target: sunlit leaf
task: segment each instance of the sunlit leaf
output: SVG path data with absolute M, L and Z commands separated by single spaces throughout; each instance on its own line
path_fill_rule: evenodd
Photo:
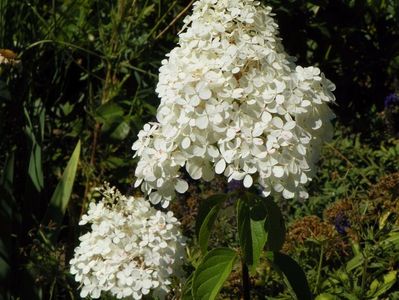
M 195 271 L 194 274 L 192 286 L 192 295 L 194 300 L 211 300 L 215 299 L 223 285 L 231 273 L 234 263 L 237 258 L 237 254 L 234 250 L 227 248 L 219 248 L 211 251 L 206 255 L 201 263 Z
M 251 217 L 251 208 L 246 199 L 240 199 L 237 204 L 237 219 L 239 240 L 242 253 L 243 253 L 244 260 L 251 270 L 252 271 L 255 269 L 259 261 L 261 253 L 263 249 L 267 239 L 267 235 L 264 229 L 264 220 L 253 220 Z
M 206 199 L 201 201 L 200 204 L 198 214 L 196 220 L 196 233 L 198 240 L 202 253 L 206 253 L 207 251 L 209 238 L 212 228 L 222 204 L 226 199 L 226 195 L 222 194 L 218 194 L 210 197 Z

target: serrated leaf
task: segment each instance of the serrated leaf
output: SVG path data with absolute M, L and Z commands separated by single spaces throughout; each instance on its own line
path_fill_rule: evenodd
M 233 250 L 228 248 L 221 248 L 210 251 L 205 257 L 194 273 L 192 287 L 192 295 L 194 300 L 211 300 L 215 299 L 223 285 L 231 273 L 233 266 L 237 257 L 237 253 Z
M 219 212 L 222 204 L 226 199 L 226 195 L 222 194 L 218 194 L 209 197 L 206 199 L 201 201 L 200 204 L 198 213 L 196 221 L 196 233 L 198 240 L 202 253 L 206 253 L 207 252 L 209 236 L 210 236 L 211 230 Z
M 58 228 L 59 228 L 62 223 L 65 212 L 69 202 L 72 191 L 76 173 L 80 155 L 81 146 L 81 142 L 79 140 L 68 163 L 64 171 L 63 175 L 61 179 L 57 185 L 55 190 L 51 198 L 50 203 L 42 223 L 43 225 L 47 225 L 51 222 L 55 223 Z M 51 239 L 55 240 L 58 234 L 58 230 L 57 230 L 55 234 L 52 234 Z
M 264 224 L 265 231 L 267 232 L 267 241 L 266 243 L 268 250 L 277 251 L 281 250 L 285 240 L 285 234 L 286 230 L 284 221 L 283 216 L 279 208 L 272 199 L 266 198 L 268 199 L 264 199 L 264 204 L 266 208 L 267 212 L 266 220 Z
M 244 260 L 253 272 L 259 262 L 260 256 L 266 242 L 267 235 L 264 229 L 264 220 L 253 220 L 251 217 L 252 213 L 251 208 L 247 201 L 240 199 L 237 204 L 237 216 L 238 232 L 240 245 Z
M 273 259 L 273 264 L 284 274 L 296 295 L 298 299 L 303 300 L 311 300 L 312 296 L 305 273 L 295 260 L 284 254 L 278 252 L 274 252 Z

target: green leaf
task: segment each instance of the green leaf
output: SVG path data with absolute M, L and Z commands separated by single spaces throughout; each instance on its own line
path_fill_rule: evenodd
M 273 262 L 274 266 L 284 274 L 296 295 L 298 299 L 303 300 L 312 299 L 312 296 L 305 273 L 295 260 L 284 254 L 275 251 L 273 258 Z
M 69 202 L 72 191 L 76 173 L 80 155 L 81 146 L 81 142 L 79 140 L 74 151 L 64 171 L 63 175 L 56 188 L 53 194 L 48 208 L 45 216 L 42 223 L 43 225 L 47 225 L 51 222 L 54 222 L 57 226 L 57 230 L 62 223 L 65 212 Z M 58 234 L 58 229 L 54 234 L 50 234 L 51 238 L 55 240 Z
M 231 272 L 238 254 L 234 250 L 227 248 L 219 248 L 211 251 L 206 255 L 201 263 L 195 271 L 194 274 L 192 286 L 192 295 L 194 300 L 211 300 L 215 299 Z
M 267 213 L 265 224 L 264 228 L 267 233 L 267 249 L 273 251 L 277 251 L 281 250 L 285 240 L 285 232 L 286 230 L 284 220 L 281 212 L 279 208 L 272 199 L 266 198 L 268 199 L 264 199 L 264 203 L 266 207 Z
M 317 300 L 337 300 L 339 299 L 335 296 L 327 293 L 324 293 L 319 295 L 314 299 Z
M 16 221 L 20 215 L 16 212 L 17 208 L 17 204 L 13 192 L 14 176 L 15 158 L 15 154 L 13 151 L 7 158 L 4 167 L 0 181 L 0 192 L 2 196 L 2 201 L 0 201 L 0 232 L 3 233 L 8 230 L 11 230 L 12 226 L 12 220 Z
M 399 249 L 399 232 L 395 231 L 393 231 L 389 233 L 387 238 L 382 241 L 382 245 L 384 249 L 391 248 L 389 247 L 394 247 Z
M 42 167 L 42 151 L 40 145 L 35 142 L 32 147 L 29 163 L 28 172 L 30 178 L 34 186 L 39 193 L 44 187 L 44 181 Z
M 115 140 L 119 140 L 120 141 L 125 139 L 128 135 L 130 131 L 130 127 L 129 124 L 124 121 L 120 122 L 122 123 L 116 124 L 109 137 Z
M 96 111 L 96 120 L 101 123 L 111 123 L 115 120 L 124 116 L 124 112 L 123 108 L 116 104 L 112 102 L 107 102 L 99 107 Z
M 267 237 L 266 233 L 264 229 L 264 220 L 253 220 L 251 217 L 252 213 L 251 208 L 248 202 L 242 199 L 240 199 L 237 204 L 237 219 L 239 240 L 242 253 L 243 253 L 244 260 L 253 272 L 259 262 L 260 256 L 266 242 Z M 259 205 L 254 209 L 259 211 Z
M 0 180 L 0 185 L 6 190 L 10 193 L 12 193 L 12 189 L 14 180 L 14 172 L 15 158 L 15 154 L 13 151 L 7 158 L 2 172 L 2 176 Z
M 373 280 L 373 281 L 370 286 L 368 293 L 367 292 L 368 297 L 372 297 L 376 299 L 380 296 L 387 292 L 396 282 L 397 280 L 397 271 L 391 271 L 383 276 L 382 281 L 380 281 L 377 279 Z
M 251 219 L 251 233 L 253 249 L 253 263 L 251 267 L 250 265 L 250 271 L 253 272 L 259 263 L 260 258 L 263 250 L 265 246 L 267 239 L 267 234 L 264 230 L 264 220 L 262 221 L 255 221 Z
M 250 207 L 246 201 L 240 198 L 237 204 L 237 222 L 239 241 L 242 253 L 245 261 L 247 265 L 253 265 L 253 249 L 251 233 Z
M 379 225 L 379 230 L 382 230 L 385 226 L 387 223 L 388 219 L 392 213 L 391 211 L 387 211 L 383 213 L 381 217 L 380 217 L 378 221 Z
M 207 252 L 209 236 L 210 236 L 211 230 L 219 212 L 222 204 L 226 199 L 226 194 L 218 194 L 209 197 L 206 199 L 200 202 L 199 210 L 196 221 L 196 233 L 201 250 L 204 254 Z
M 9 91 L 5 82 L 1 80 L 0 81 L 0 99 L 11 100 L 11 95 Z
M 0 238 L 0 278 L 2 281 L 6 279 L 7 278 L 11 268 L 10 267 L 9 263 L 10 257 L 9 257 L 12 252 L 6 244 L 4 243 L 3 238 Z M 4 239 L 6 238 L 5 236 Z
M 356 268 L 364 264 L 364 258 L 362 254 L 360 253 L 359 253 L 350 260 L 346 265 L 346 270 L 348 273 L 355 269 Z

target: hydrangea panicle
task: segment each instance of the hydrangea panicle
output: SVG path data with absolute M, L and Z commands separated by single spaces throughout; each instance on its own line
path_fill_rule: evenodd
M 199 0 L 194 5 L 193 13 L 184 20 L 184 27 L 179 36 L 179 43 L 167 56 L 160 67 L 159 82 L 156 90 L 160 98 L 160 104 L 156 114 L 157 122 L 145 125 L 133 147 L 139 160 L 135 173 L 137 178 L 136 183 L 154 204 L 161 203 L 165 208 L 177 193 L 185 193 L 189 185 L 181 178 L 180 171 L 183 166 L 193 179 L 212 180 L 215 174 L 224 174 L 229 180 L 242 180 L 245 188 L 257 184 L 261 186 L 265 196 L 275 192 L 287 199 L 298 197 L 307 198 L 304 186 L 311 180 L 322 142 L 332 137 L 332 127 L 329 121 L 335 116 L 327 105 L 335 100 L 332 91 L 336 88 L 317 68 L 296 66 L 293 59 L 285 53 L 271 9 L 253 0 Z
M 180 224 L 171 212 L 164 213 L 151 207 L 149 202 L 141 198 L 126 197 L 113 187 L 106 184 L 98 190 L 104 195 L 99 203 L 90 203 L 88 212 L 82 218 L 78 225 L 91 224 L 91 230 L 79 238 L 80 244 L 75 250 L 75 255 L 70 262 L 71 266 L 70 272 L 75 275 L 75 280 L 81 283 L 81 297 L 99 298 L 102 292 L 107 292 L 118 298 L 132 297 L 134 299 L 140 299 L 145 295 L 152 293 L 153 296 L 163 299 L 170 289 L 173 277 L 181 275 L 181 268 L 185 254 L 185 239 L 178 230 Z

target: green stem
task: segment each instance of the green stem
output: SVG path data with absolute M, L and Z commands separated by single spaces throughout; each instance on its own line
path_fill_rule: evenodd
M 323 259 L 324 253 L 324 244 L 321 245 L 321 250 L 319 260 L 317 274 L 316 283 L 314 291 L 314 294 L 318 293 L 320 281 L 321 271 Z
M 246 300 L 250 300 L 250 282 L 248 266 L 246 264 L 243 258 L 242 259 L 242 277 L 243 295 L 243 299 Z

